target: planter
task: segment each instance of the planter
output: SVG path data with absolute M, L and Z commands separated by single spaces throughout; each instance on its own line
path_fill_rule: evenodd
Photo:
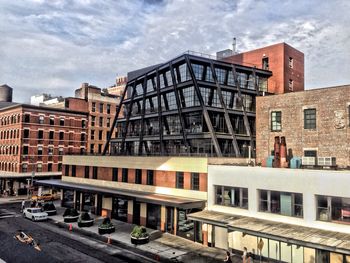
M 79 215 L 75 216 L 65 216 L 64 218 L 64 222 L 67 223 L 77 222 L 77 221 L 79 217 Z
M 78 221 L 78 226 L 81 227 L 90 227 L 94 224 L 94 220 L 93 219 L 91 220 L 85 220 L 87 221 L 83 220 L 85 221 L 81 220 L 83 221 Z
M 137 238 L 130 236 L 131 238 L 131 243 L 135 245 L 139 245 L 146 244 L 149 242 L 149 236 L 147 237 Z
M 114 233 L 115 231 L 115 227 L 113 226 L 114 227 L 106 228 L 100 228 L 99 226 L 98 230 L 98 233 L 101 235 Z
M 49 216 L 56 215 L 57 214 L 57 210 L 46 210 L 48 211 L 44 210 L 44 213 L 45 211 L 48 215 Z

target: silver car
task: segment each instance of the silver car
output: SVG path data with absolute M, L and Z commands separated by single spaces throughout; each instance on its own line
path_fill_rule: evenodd
M 31 221 L 36 221 L 47 220 L 48 216 L 49 215 L 45 212 L 42 212 L 41 208 L 25 208 L 23 212 L 23 216 L 26 218 L 33 220 Z

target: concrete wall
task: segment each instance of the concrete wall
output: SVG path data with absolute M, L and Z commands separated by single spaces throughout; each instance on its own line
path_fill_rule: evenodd
M 350 125 L 349 121 L 350 93 L 350 85 L 336 87 L 326 88 L 286 94 L 262 97 L 257 97 L 256 116 L 256 146 L 257 162 L 260 163 L 270 155 L 273 149 L 275 136 L 285 136 L 286 140 L 287 148 L 293 156 L 303 157 L 304 153 L 304 149 L 316 149 L 318 157 L 336 157 L 338 166 L 343 167 L 350 166 Z M 309 108 L 316 108 L 316 129 L 304 129 L 304 109 Z M 271 111 L 282 111 L 282 130 L 279 132 L 271 132 Z
M 350 181 L 350 171 L 338 171 L 316 170 L 266 168 L 260 167 L 250 167 L 222 166 L 210 165 L 208 168 L 208 209 L 221 212 L 247 216 L 256 217 L 263 219 L 324 229 L 334 231 L 338 231 L 346 233 L 350 233 L 350 225 L 338 224 L 327 222 L 316 221 L 316 200 L 315 195 L 320 195 L 350 198 L 350 193 L 349 189 Z M 258 211 L 259 200 L 258 189 L 299 193 L 303 193 L 303 206 L 304 218 L 299 218 L 286 216 Z M 215 200 L 214 185 L 218 185 L 240 187 L 248 188 L 249 209 L 244 209 L 215 205 Z

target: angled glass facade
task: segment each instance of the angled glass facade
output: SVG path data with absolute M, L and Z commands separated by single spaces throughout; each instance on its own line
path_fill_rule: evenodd
M 162 155 L 177 156 L 181 155 L 196 156 L 214 156 L 247 157 L 250 145 L 254 156 L 255 140 L 255 97 L 267 90 L 267 79 L 271 76 L 271 72 L 259 69 L 242 66 L 185 54 L 127 81 L 127 88 L 120 106 L 125 117 L 115 120 L 115 128 L 118 136 L 111 140 L 111 155 Z

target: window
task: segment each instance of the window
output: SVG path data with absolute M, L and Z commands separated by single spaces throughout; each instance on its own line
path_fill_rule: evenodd
M 200 188 L 200 178 L 199 173 L 191 173 L 191 190 L 199 190 Z
M 43 139 L 43 132 L 45 131 L 41 130 L 38 130 L 38 139 L 41 140 Z
M 91 130 L 91 132 L 90 136 L 91 140 L 94 140 L 95 138 L 95 130 Z
M 103 135 L 103 131 L 101 129 L 99 132 L 99 140 L 102 140 Z
M 38 146 L 37 151 L 38 149 L 38 155 L 41 156 L 42 156 L 43 152 L 43 147 L 42 146 Z
M 50 142 L 48 143 L 52 144 L 54 142 L 52 141 L 54 138 L 54 131 L 49 131 L 49 138 Z
M 90 153 L 94 153 L 94 144 L 90 144 Z
M 72 172 L 71 170 L 72 177 L 76 177 L 76 165 L 72 165 Z
M 102 127 L 103 127 L 103 117 L 100 117 L 99 120 L 99 126 Z
M 317 155 L 317 151 L 315 150 L 304 150 L 304 156 L 307 157 L 315 157 L 316 159 Z
M 94 127 L 95 126 L 95 122 L 96 118 L 95 116 L 91 116 L 91 126 Z
M 102 113 L 103 113 L 103 103 L 100 103 L 99 106 L 99 112 Z
M 24 133 L 23 137 L 25 138 L 29 138 L 29 134 L 30 130 L 28 129 L 24 129 Z
M 52 165 L 52 163 L 48 163 L 48 172 L 52 172 L 53 163 Z
M 294 62 L 294 61 L 292 57 L 289 57 L 288 64 L 290 68 L 293 68 L 294 64 L 293 66 Z
M 23 163 L 22 166 L 22 172 L 27 172 L 28 170 L 28 164 L 27 163 Z
M 64 140 L 64 132 L 59 132 L 59 139 L 60 141 Z
M 25 114 L 24 117 L 24 121 L 25 123 L 29 123 L 30 121 L 30 114 Z
M 233 187 L 223 186 L 215 186 L 215 192 L 216 196 L 215 199 L 215 204 L 220 205 L 226 206 L 237 207 L 241 208 L 248 209 L 248 188 Z
M 262 60 L 262 69 L 267 70 L 269 70 L 269 58 L 268 57 L 264 57 Z
M 304 129 L 316 129 L 316 109 L 305 109 L 304 112 Z
M 127 168 L 123 168 L 122 171 L 122 182 L 123 182 L 127 183 L 128 181 L 128 169 Z
M 109 129 L 110 125 L 111 118 L 107 118 L 107 119 L 106 125 Z
M 291 79 L 289 79 L 288 86 L 289 91 L 293 91 L 293 80 Z
M 91 111 L 94 112 L 96 111 L 96 103 L 94 102 L 92 102 L 92 107 Z
M 37 170 L 36 168 L 37 172 L 42 172 L 42 163 L 38 163 L 37 166 Z
M 272 112 L 271 113 L 271 131 L 281 131 L 281 111 L 274 111 Z
M 54 116 L 50 116 L 49 120 L 49 124 L 52 125 L 54 125 Z
M 64 150 L 61 146 L 58 151 L 59 156 L 60 155 L 63 155 L 64 154 Z
M 98 177 L 98 167 L 93 167 L 93 175 L 92 179 L 97 179 Z
M 184 173 L 182 172 L 176 172 L 176 188 L 178 188 L 183 189 L 184 187 Z
M 135 184 L 142 184 L 142 170 L 140 169 L 136 169 L 135 174 Z
M 86 128 L 86 120 L 82 120 L 82 128 Z
M 43 115 L 39 115 L 39 124 L 44 124 L 44 116 Z
M 98 144 L 98 152 L 99 154 L 102 153 L 102 144 Z
M 62 163 L 58 163 L 58 171 L 62 171 Z
M 53 147 L 48 147 L 48 155 L 53 155 L 54 149 Z
M 89 178 L 90 168 L 89 166 L 85 166 L 85 171 L 84 178 Z
M 259 190 L 259 198 L 260 196 L 259 205 L 259 211 L 272 213 L 296 217 L 303 217 L 303 199 L 302 194 L 298 193 L 279 192 L 275 191 L 263 190 Z
M 112 171 L 112 181 L 118 181 L 118 168 L 113 168 Z
M 154 185 L 154 171 L 152 170 L 147 170 L 147 185 Z
M 109 104 L 107 104 L 106 108 L 107 114 L 110 114 L 111 112 L 111 105 Z
M 317 219 L 323 221 L 334 221 L 338 223 L 349 223 L 350 221 L 350 198 L 341 197 L 321 196 L 316 196 L 317 204 Z
M 64 118 L 60 118 L 59 124 L 60 126 L 64 126 L 65 125 L 65 121 Z

